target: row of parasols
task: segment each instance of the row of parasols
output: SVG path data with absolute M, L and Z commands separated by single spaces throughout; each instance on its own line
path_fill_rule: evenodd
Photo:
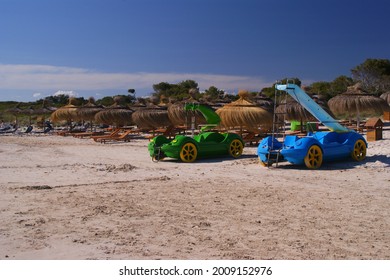
M 72 104 L 72 99 L 70 99 L 70 103 L 67 105 L 58 109 L 50 115 L 53 122 L 68 121 L 86 121 L 103 124 L 113 125 L 118 127 L 130 125 L 136 125 L 139 129 L 154 130 L 161 127 L 176 126 L 190 127 L 193 122 L 197 125 L 205 124 L 206 120 L 200 112 L 184 111 L 185 103 L 191 103 L 198 102 L 193 99 L 188 100 L 171 104 L 147 105 L 138 105 L 134 104 L 129 106 L 121 105 L 117 100 L 113 106 L 105 108 L 100 107 L 91 102 L 82 107 L 78 107 Z M 222 106 L 209 105 L 214 108 L 221 119 L 220 126 L 225 128 L 244 127 L 249 130 L 257 130 L 263 127 L 267 128 L 271 127 L 273 117 L 271 107 L 266 102 L 258 103 L 249 100 L 249 94 L 245 91 L 240 91 L 238 100 Z
M 194 119 L 196 124 L 204 124 L 206 119 L 198 112 L 185 112 L 184 103 L 197 102 L 192 99 L 172 104 L 144 105 L 135 104 L 128 106 L 120 104 L 120 100 L 116 99 L 114 105 L 104 108 L 95 104 L 93 98 L 85 105 L 80 107 L 73 104 L 73 99 L 69 99 L 69 104 L 52 112 L 51 117 L 52 122 L 88 121 L 95 123 L 111 125 L 119 127 L 129 125 L 137 125 L 138 128 L 151 130 L 172 125 L 177 126 L 189 126 Z M 252 99 L 247 91 L 241 90 L 237 101 L 219 106 L 209 104 L 214 108 L 221 119 L 220 127 L 225 129 L 238 128 L 255 132 L 269 129 L 272 125 L 274 108 L 272 100 L 263 96 L 258 96 Z M 319 99 L 314 99 L 317 103 L 334 116 L 340 116 L 358 119 L 361 114 L 372 116 L 380 116 L 385 111 L 390 111 L 390 92 L 382 94 L 380 98 L 366 93 L 357 84 L 348 88 L 346 92 L 338 95 L 326 102 Z M 286 106 L 277 106 L 276 111 L 286 110 L 286 119 L 290 120 L 311 121 L 316 121 L 301 105 L 291 99 Z M 44 111 L 36 113 L 48 114 L 48 110 Z

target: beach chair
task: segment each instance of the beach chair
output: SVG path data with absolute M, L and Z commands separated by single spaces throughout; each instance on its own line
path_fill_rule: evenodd
M 108 141 L 119 141 L 130 142 L 130 138 L 132 133 L 132 130 L 125 130 L 124 132 L 116 135 L 104 137 L 98 138 L 97 141 L 101 143 L 105 143 Z
M 162 128 L 151 131 L 153 132 L 152 135 L 149 135 L 144 138 L 150 139 L 149 140 L 149 141 L 158 135 L 162 135 L 168 138 L 174 138 L 177 132 L 179 131 L 173 126 L 169 126 L 166 128 Z
M 250 146 L 254 145 L 258 145 L 259 142 L 263 137 L 259 135 L 254 132 L 248 132 L 244 134 L 243 133 L 242 141 L 243 139 L 244 143 L 248 143 Z
M 121 131 L 122 129 L 120 128 L 116 128 L 118 129 L 114 129 L 110 134 L 102 135 L 91 136 L 91 140 L 92 138 L 95 142 L 99 142 L 99 139 L 110 137 L 112 137 L 118 135 Z
M 83 138 L 87 137 L 100 136 L 104 135 L 104 131 L 96 131 L 98 132 L 94 131 L 96 132 L 85 132 L 72 134 L 73 137 L 78 138 Z

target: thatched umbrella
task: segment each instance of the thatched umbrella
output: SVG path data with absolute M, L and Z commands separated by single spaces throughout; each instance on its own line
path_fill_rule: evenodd
M 390 106 L 390 91 L 389 91 L 387 92 L 386 92 L 380 95 L 380 98 L 384 99 Z
M 93 130 L 92 125 L 95 118 L 95 115 L 102 110 L 103 110 L 103 107 L 95 104 L 95 99 L 92 97 L 90 97 L 88 103 L 81 107 L 77 108 L 76 114 L 77 116 L 77 120 L 85 121 L 89 121 L 91 125 L 91 131 Z
M 251 99 L 258 105 L 267 110 L 271 112 L 273 112 L 274 106 L 274 101 L 270 98 L 263 94 L 260 93 L 258 94 Z
M 367 93 L 362 90 L 359 83 L 355 84 L 355 85 L 348 87 L 346 92 L 338 95 L 330 99 L 328 102 L 329 107 L 334 114 L 340 116 L 344 116 L 350 118 L 356 116 L 357 120 L 357 125 L 360 126 L 360 114 L 364 114 L 368 116 L 378 116 L 382 115 L 384 111 L 389 111 L 389 106 L 384 99 L 375 96 Z
M 184 109 L 185 105 L 189 103 L 200 103 L 195 99 L 198 90 L 193 88 L 188 91 L 190 97 L 180 102 L 176 102 L 168 105 L 168 116 L 171 122 L 176 126 L 181 126 L 190 127 L 193 121 L 195 126 L 202 124 L 206 124 L 206 121 L 202 113 L 198 111 L 188 111 Z
M 71 124 L 72 120 L 78 119 L 77 118 L 77 113 L 76 113 L 78 106 L 74 105 L 75 99 L 73 98 L 69 98 L 69 103 L 66 105 L 55 110 L 51 115 L 51 119 L 53 122 L 66 121 L 69 126 L 70 126 L 70 130 L 72 129 Z
M 32 121 L 32 116 L 35 115 L 35 111 L 32 107 L 31 105 L 29 108 L 25 109 L 22 110 L 21 114 L 24 115 L 28 116 L 29 118 L 29 124 L 30 126 L 32 122 L 31 119 Z
M 278 105 L 275 110 L 278 116 L 285 114 L 285 119 L 291 121 L 300 121 L 300 123 L 301 133 L 303 130 L 303 123 L 306 122 L 311 122 L 316 121 L 318 120 L 299 103 L 294 99 L 293 98 L 289 98 L 286 100 L 286 104 Z M 325 101 L 322 100 L 317 98 L 313 98 L 316 103 L 322 107 L 326 112 L 332 116 L 333 116 Z
M 18 107 L 20 107 L 20 103 L 19 103 L 13 108 L 9 108 L 11 109 L 6 110 L 6 113 L 13 114 L 11 115 L 15 116 L 15 124 L 17 127 L 18 123 L 18 116 L 20 116 L 22 114 L 23 110 Z
M 221 126 L 228 128 L 239 127 L 241 132 L 243 127 L 252 132 L 256 132 L 260 130 L 260 127 L 264 129 L 269 129 L 272 125 L 273 118 L 273 114 L 269 111 L 265 109 L 261 106 L 250 100 L 248 91 L 240 90 L 238 94 L 239 98 L 238 100 L 225 105 L 221 108 L 215 112 L 220 116 L 221 120 Z
M 140 108 L 134 112 L 132 117 L 134 122 L 139 128 L 144 129 L 149 129 L 154 130 L 161 127 L 167 127 L 173 125 L 169 118 L 167 108 L 166 106 L 160 106 L 151 104 L 145 107 Z
M 52 114 L 57 108 L 53 107 L 47 107 L 45 103 L 45 101 L 43 101 L 42 106 L 39 108 L 34 109 L 34 115 L 38 116 L 37 117 L 37 123 L 41 123 L 43 126 L 45 121 L 46 116 L 48 116 Z
M 122 104 L 122 100 L 119 96 L 114 98 L 115 103 L 111 106 L 102 110 L 95 114 L 95 122 L 101 123 L 104 124 L 114 125 L 118 127 L 120 127 L 133 124 L 132 115 L 134 111 L 128 107 L 124 105 L 119 105 Z
M 192 118 L 194 118 L 195 125 L 204 124 L 206 124 L 206 121 L 203 115 L 198 111 L 188 111 L 184 109 L 185 105 L 189 103 L 198 103 L 197 101 L 193 100 L 194 101 L 189 100 L 181 102 L 180 102 L 172 104 L 173 105 L 168 106 L 168 116 L 173 125 L 180 126 L 191 127 Z

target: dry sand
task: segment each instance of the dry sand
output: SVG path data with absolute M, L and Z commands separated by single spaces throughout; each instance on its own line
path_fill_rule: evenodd
M 222 158 L 186 163 L 170 160 L 153 163 L 148 155 L 146 139 L 135 139 L 128 143 L 100 144 L 88 139 L 54 136 L 0 136 L 0 259 L 390 259 L 390 131 L 386 130 L 382 141 L 370 142 L 366 160 L 361 163 L 350 161 L 325 163 L 321 169 L 315 171 L 285 163 L 276 168 L 266 168 L 259 165 L 255 147 L 246 147 L 240 159 Z

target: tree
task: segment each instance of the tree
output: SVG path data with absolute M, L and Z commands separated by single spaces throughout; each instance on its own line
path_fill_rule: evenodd
M 222 90 L 221 90 L 214 86 L 210 86 L 208 90 L 207 88 L 204 93 L 208 100 L 213 101 L 222 98 L 225 92 Z
M 354 85 L 353 84 L 353 79 L 346 76 L 339 76 L 331 82 L 327 82 L 323 81 L 317 82 L 312 83 L 309 87 L 309 90 L 311 93 L 320 95 L 326 98 L 327 100 L 337 95 L 346 91 L 348 86 Z
M 114 104 L 114 101 L 112 97 L 110 96 L 105 96 L 107 97 L 103 97 L 103 98 L 96 101 L 96 104 L 105 106 L 106 107 L 110 106 Z
M 198 83 L 192 80 L 186 80 L 176 84 L 171 84 L 166 82 L 162 82 L 158 84 L 154 84 L 153 87 L 154 91 L 153 96 L 159 99 L 159 101 L 163 95 L 166 98 L 171 98 L 179 100 L 182 100 L 189 97 L 189 90 L 192 89 L 197 89 L 198 91 Z
M 331 83 L 323 81 L 319 81 L 321 82 L 315 82 L 311 84 L 309 88 L 310 88 L 310 92 L 313 94 L 321 95 L 326 96 L 330 93 L 331 89 Z
M 353 85 L 353 79 L 344 75 L 343 75 L 334 79 L 330 84 L 331 86 L 330 97 L 333 97 L 341 93 L 346 92 L 347 88 L 352 85 Z
M 299 86 L 299 87 L 301 86 L 301 82 L 299 78 L 285 78 L 273 84 L 272 87 L 268 87 L 264 88 L 261 90 L 261 94 L 263 94 L 267 96 L 268 97 L 273 99 L 275 95 L 275 86 L 276 84 L 280 84 L 293 83 Z
M 351 70 L 352 75 L 354 82 L 360 82 L 363 89 L 369 92 L 374 93 L 380 93 L 390 89 L 389 79 L 390 75 L 390 60 L 386 59 L 366 59 L 366 61 L 352 69 Z

